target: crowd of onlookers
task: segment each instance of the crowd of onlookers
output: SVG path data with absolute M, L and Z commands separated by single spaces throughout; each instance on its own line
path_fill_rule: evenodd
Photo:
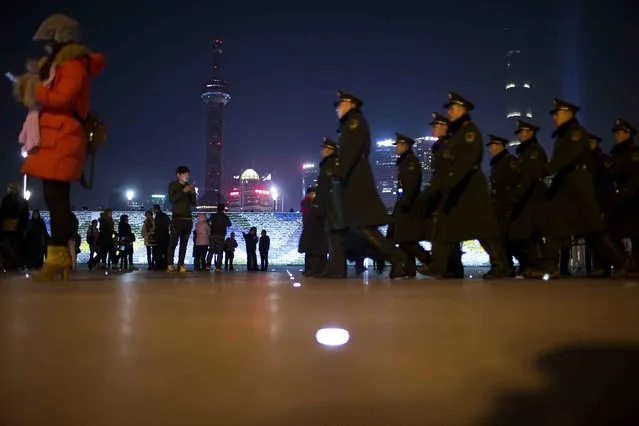
M 38 210 L 29 211 L 28 201 L 21 196 L 18 184 L 10 184 L 0 206 L 0 222 L 2 226 L 1 259 L 5 271 L 42 268 L 50 237 L 47 227 Z M 89 250 L 88 269 L 131 271 L 137 269 L 133 261 L 135 235 L 129 223 L 129 216 L 123 213 L 116 223 L 111 209 L 107 208 L 100 215 L 99 219 L 92 220 L 86 232 L 86 240 Z M 224 206 L 220 205 L 217 212 L 208 217 L 203 213 L 199 214 L 192 234 L 193 242 L 193 263 L 195 271 L 208 271 L 235 270 L 234 259 L 238 243 L 233 232 L 227 237 L 227 230 L 231 223 Z M 169 258 L 172 225 L 171 218 L 155 204 L 152 209 L 146 212 L 140 235 L 145 245 L 148 270 L 171 270 Z M 256 227 L 251 227 L 243 236 L 247 253 L 247 271 L 268 270 L 268 254 L 270 247 L 270 238 L 263 229 L 258 237 Z M 82 240 L 79 234 L 79 221 L 73 213 L 73 236 L 69 243 L 69 253 L 72 259 L 73 269 L 77 269 L 77 258 Z M 260 255 L 260 266 L 257 261 L 257 250 Z M 190 271 L 184 267 L 178 270 Z

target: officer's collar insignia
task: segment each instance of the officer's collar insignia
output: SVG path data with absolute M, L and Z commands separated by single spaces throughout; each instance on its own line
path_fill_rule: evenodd
M 348 123 L 348 127 L 352 130 L 357 128 L 359 124 L 358 120 L 354 119 L 350 119 Z

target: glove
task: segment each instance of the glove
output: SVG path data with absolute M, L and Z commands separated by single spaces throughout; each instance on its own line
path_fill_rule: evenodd
M 28 108 L 32 108 L 36 104 L 35 93 L 35 89 L 37 84 L 39 84 L 39 78 L 37 75 L 29 74 L 25 74 L 19 77 L 13 87 L 13 92 L 14 98 Z

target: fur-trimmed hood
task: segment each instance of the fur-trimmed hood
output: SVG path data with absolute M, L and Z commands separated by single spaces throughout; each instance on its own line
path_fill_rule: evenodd
M 93 77 L 99 74 L 103 70 L 105 63 L 104 55 L 100 53 L 93 53 L 84 45 L 73 43 L 71 43 L 64 46 L 57 54 L 53 62 L 54 66 L 58 67 L 66 62 L 84 57 L 89 57 L 89 76 Z M 44 57 L 38 61 L 38 68 L 41 68 L 46 62 L 48 58 Z

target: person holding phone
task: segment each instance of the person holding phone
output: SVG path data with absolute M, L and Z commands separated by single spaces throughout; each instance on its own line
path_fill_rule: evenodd
M 60 273 L 65 281 L 71 266 L 71 259 L 68 250 L 68 242 L 73 236 L 73 229 L 70 200 L 70 183 L 80 180 L 86 155 L 86 135 L 80 117 L 86 117 L 90 108 L 90 91 L 91 79 L 102 71 L 104 64 L 104 55 L 93 52 L 79 42 L 80 28 L 78 22 L 64 15 L 56 14 L 44 20 L 38 29 L 33 39 L 44 46 L 45 55 L 40 61 L 27 63 L 27 73 L 16 78 L 14 94 L 18 101 L 36 114 L 28 114 L 24 129 L 33 139 L 20 173 L 43 180 L 43 197 L 50 212 L 51 238 L 47 251 L 46 262 L 42 269 L 31 274 L 34 280 L 51 280 Z
M 168 190 L 169 200 L 172 204 L 172 219 L 170 229 L 170 239 L 168 257 L 169 264 L 168 269 L 169 272 L 191 272 L 185 268 L 185 260 L 187 245 L 193 228 L 192 208 L 197 205 L 196 193 L 194 185 L 189 183 L 190 175 L 190 170 L 185 166 L 179 166 L 176 170 L 177 179 L 169 184 Z M 177 267 L 174 264 L 175 251 L 179 242 L 179 255 Z

